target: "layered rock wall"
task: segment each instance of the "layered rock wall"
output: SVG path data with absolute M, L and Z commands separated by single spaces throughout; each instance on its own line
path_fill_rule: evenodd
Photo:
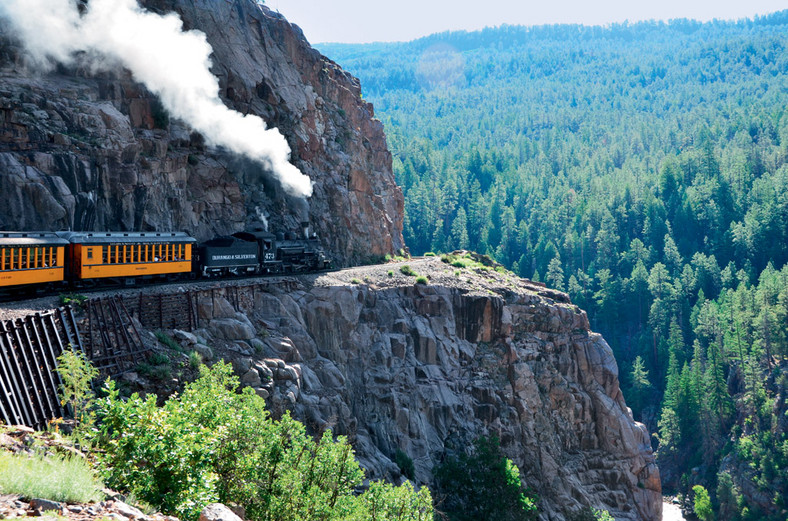
M 571 304 L 565 295 L 505 274 L 488 271 L 457 271 L 435 259 L 412 264 L 419 273 L 429 273 L 430 285 L 413 284 L 413 280 L 386 266 L 363 268 L 351 272 L 269 283 L 263 288 L 242 289 L 229 300 L 214 292 L 200 299 L 201 329 L 195 331 L 195 344 L 210 344 L 217 355 L 232 360 L 243 381 L 257 390 L 277 413 L 289 408 L 315 432 L 327 429 L 349 436 L 364 467 L 376 477 L 403 480 L 394 459 L 398 448 L 414 460 L 416 481 L 430 483 L 433 467 L 447 454 L 465 450 L 477 436 L 498 435 L 504 452 L 520 466 L 525 482 L 539 494 L 543 519 L 560 519 L 585 505 L 608 510 L 618 519 L 657 521 L 661 516 L 660 480 L 645 427 L 633 420 L 620 391 L 616 362 L 604 339 L 589 330 L 586 314 Z
M 204 146 L 202 137 L 169 116 L 157 100 L 125 70 L 93 74 L 88 64 L 41 73 L 30 68 L 7 23 L 0 18 L 0 189 L 9 205 L 0 214 L 0 229 L 151 230 L 186 230 L 201 240 L 259 224 L 264 217 L 274 230 L 297 230 L 306 216 L 338 264 L 356 263 L 402 249 L 402 192 L 395 184 L 382 125 L 374 116 L 372 106 L 362 100 L 359 82 L 310 46 L 298 28 L 253 0 L 149 0 L 142 3 L 156 12 L 179 12 L 186 28 L 204 31 L 214 50 L 212 70 L 219 79 L 221 97 L 234 110 L 259 115 L 284 134 L 292 149 L 292 162 L 314 181 L 314 194 L 307 204 L 288 197 L 259 164 Z

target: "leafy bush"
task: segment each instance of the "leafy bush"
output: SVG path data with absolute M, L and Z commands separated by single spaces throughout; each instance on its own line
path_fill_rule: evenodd
M 86 358 L 82 352 L 65 349 L 57 359 L 58 364 L 56 370 L 62 382 L 59 386 L 59 393 L 62 405 L 70 407 L 72 414 L 78 425 L 89 426 L 92 422 L 88 404 L 93 397 L 91 382 L 98 376 L 99 372 Z
M 433 470 L 436 478 L 438 498 L 448 519 L 452 521 L 474 521 L 482 519 L 505 521 L 528 521 L 536 519 L 538 498 L 523 486 L 519 474 L 519 470 L 513 462 L 502 455 L 498 439 L 482 437 L 476 440 L 471 454 L 462 454 L 458 457 L 449 457 L 439 466 Z
M 431 499 L 426 489 L 417 492 L 410 488 L 375 483 L 365 494 L 357 495 L 353 492 L 363 481 L 365 475 L 354 458 L 352 449 L 343 437 L 333 440 L 329 430 L 317 442 L 306 434 L 305 427 L 287 414 L 279 421 L 271 421 L 263 400 L 248 388 L 237 394 L 238 382 L 229 365 L 221 362 L 210 369 L 202 366 L 200 378 L 186 386 L 182 394 L 171 398 L 161 407 L 157 407 L 154 396 L 144 400 L 135 394 L 123 402 L 113 382 L 108 383 L 107 396 L 99 401 L 100 429 L 96 441 L 104 451 L 100 456 L 100 464 L 109 486 L 131 492 L 137 497 L 183 519 L 195 519 L 206 504 L 216 501 L 243 504 L 248 518 L 257 521 L 294 521 L 303 519 L 340 520 L 382 519 L 381 512 L 399 512 L 385 519 L 426 521 L 431 518 Z
M 692 488 L 694 495 L 694 511 L 700 520 L 705 521 L 712 521 L 714 518 L 710 497 L 707 490 L 702 485 L 696 485 Z
M 0 452 L 0 494 L 17 494 L 29 498 L 41 498 L 65 502 L 82 503 L 101 500 L 101 484 L 96 479 L 87 462 L 81 458 L 49 457 L 37 456 L 31 457 Z
M 425 285 L 428 284 L 428 280 L 427 277 L 423 276 L 418 276 L 416 279 L 416 283 Z

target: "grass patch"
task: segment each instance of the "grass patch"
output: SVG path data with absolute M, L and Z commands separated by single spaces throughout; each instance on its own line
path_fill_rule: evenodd
M 202 356 L 196 350 L 192 350 L 188 355 L 188 359 L 189 367 L 194 370 L 198 370 L 203 361 Z
M 394 272 L 391 270 L 390 269 L 387 273 L 387 276 L 390 278 L 394 276 Z
M 349 281 L 353 284 L 357 284 L 355 285 L 361 284 L 361 280 L 357 279 L 358 278 L 354 278 Z
M 167 354 L 160 352 L 151 353 L 146 362 L 140 363 L 136 369 L 140 374 L 149 378 L 159 381 L 165 381 L 172 378 L 172 370 L 170 365 L 171 361 L 169 356 Z
M 148 363 L 155 365 L 162 365 L 170 363 L 170 359 L 168 355 L 164 353 L 158 352 L 153 352 L 148 358 Z
M 172 350 L 179 352 L 183 352 L 183 349 L 177 341 L 167 334 L 161 331 L 156 331 L 155 335 L 158 341 L 163 345 L 167 347 Z
M 146 363 L 141 363 L 136 367 L 137 372 L 144 376 L 160 382 L 167 381 L 172 378 L 172 369 L 167 365 L 153 365 Z
M 435 257 L 436 255 L 435 253 L 430 251 L 431 252 L 427 252 L 423 255 L 426 257 Z
M 408 265 L 403 265 L 400 269 L 401 273 L 407 276 L 417 276 L 416 272 Z
M 26 498 L 40 498 L 69 503 L 84 503 L 102 500 L 101 484 L 96 478 L 85 460 L 75 457 L 53 457 L 45 458 L 41 456 L 31 457 L 0 453 L 0 492 L 7 494 L 18 494 Z
M 423 276 L 418 276 L 416 279 L 416 284 L 424 284 L 424 285 L 428 284 L 428 280 L 427 277 Z
M 453 252 L 455 253 L 442 254 L 440 258 L 445 263 L 457 268 L 469 268 L 489 270 L 494 269 L 503 273 L 508 271 L 487 255 L 481 255 L 470 252 Z
M 449 264 L 456 268 L 461 268 L 482 267 L 482 264 L 474 260 L 471 256 L 467 254 L 463 255 L 449 254 L 441 255 L 441 260 L 445 263 Z

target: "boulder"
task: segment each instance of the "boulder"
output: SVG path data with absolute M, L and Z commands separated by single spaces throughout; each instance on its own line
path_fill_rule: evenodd
M 201 512 L 199 517 L 199 521 L 243 521 L 239 516 L 226 506 L 220 503 L 212 503 L 205 507 Z

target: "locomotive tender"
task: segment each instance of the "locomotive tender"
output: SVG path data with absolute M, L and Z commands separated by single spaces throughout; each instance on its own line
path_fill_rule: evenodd
M 66 287 L 78 287 L 109 283 L 134 284 L 139 280 L 229 276 L 317 271 L 330 268 L 330 264 L 315 235 L 310 236 L 306 224 L 304 238 L 297 238 L 294 233 L 274 234 L 259 230 L 236 233 L 232 236 L 217 237 L 198 245 L 195 239 L 182 232 L 0 232 L 0 292 L 8 293 L 18 289 L 36 289 L 55 286 Z

